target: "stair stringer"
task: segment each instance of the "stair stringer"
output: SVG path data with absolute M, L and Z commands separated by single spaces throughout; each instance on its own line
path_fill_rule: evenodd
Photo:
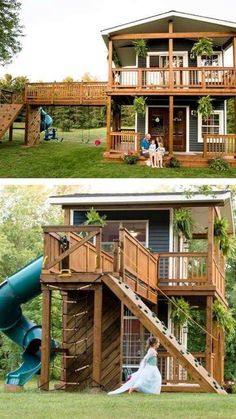
M 0 104 L 0 140 L 13 123 L 20 112 L 24 106 L 24 104 Z
M 160 340 L 160 342 L 168 351 L 187 371 L 204 392 L 223 394 L 227 394 L 225 391 L 207 371 L 193 356 L 193 355 L 186 350 L 176 339 L 171 333 L 161 322 L 158 318 L 135 293 L 130 287 L 119 279 L 109 274 L 105 275 L 102 280 L 110 289 L 127 307 L 139 320 L 145 327 L 149 331 Z

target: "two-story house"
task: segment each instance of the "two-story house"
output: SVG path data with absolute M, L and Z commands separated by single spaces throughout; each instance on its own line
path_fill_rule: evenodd
M 195 193 L 190 197 L 180 193 L 92 194 L 79 194 L 50 197 L 51 204 L 61 205 L 64 210 L 64 226 L 44 226 L 44 268 L 41 275 L 43 298 L 43 354 L 41 382 L 47 390 L 49 381 L 50 315 L 50 293 L 57 288 L 63 296 L 62 323 L 62 342 L 57 351 L 62 355 L 62 372 L 60 388 L 71 389 L 97 385 L 106 390 L 114 388 L 120 384 L 122 371 L 137 368 L 143 353 L 146 336 L 151 333 L 159 337 L 161 344 L 158 360 L 163 380 L 163 391 L 177 391 L 184 386 L 195 391 L 220 391 L 217 381 L 222 385 L 224 373 L 224 333 L 213 315 L 214 300 L 227 305 L 225 297 L 225 260 L 214 233 L 216 223 L 222 218 L 227 223 L 227 235 L 234 234 L 230 192 L 215 192 L 209 195 Z M 203 324 L 194 324 L 203 345 L 195 348 L 194 353 L 189 353 L 188 329 L 193 325 L 191 319 L 180 327 L 176 327 L 171 316 L 172 298 L 182 298 L 200 311 L 205 319 Z M 186 210 L 193 226 L 191 240 L 175 228 L 179 210 Z M 85 225 L 86 213 L 93 207 L 102 216 L 106 216 L 105 226 Z
M 191 163 L 206 164 L 207 159 L 217 154 L 230 156 L 235 154 L 235 135 L 228 135 L 226 118 L 227 114 L 226 101 L 230 97 L 235 98 L 236 86 L 236 23 L 174 11 L 168 12 L 131 22 L 102 31 L 103 38 L 108 48 L 109 68 L 108 86 L 107 147 L 106 157 L 115 157 L 115 153 L 131 150 L 139 150 L 140 140 L 146 133 L 150 133 L 153 139 L 160 135 L 169 154 L 176 153 L 181 160 Z M 143 114 L 136 113 L 134 132 L 126 132 L 122 127 L 121 109 L 122 105 L 132 105 L 135 97 L 145 98 L 145 110 Z M 206 38 L 212 41 L 212 55 L 193 55 L 192 49 L 196 42 Z M 198 111 L 198 100 L 206 95 L 211 97 L 214 111 L 205 119 Z M 146 51 L 137 52 L 134 44 L 140 41 L 146 43 Z

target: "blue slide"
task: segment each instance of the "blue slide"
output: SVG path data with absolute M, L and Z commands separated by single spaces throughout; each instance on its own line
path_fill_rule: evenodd
M 6 384 L 9 384 L 22 386 L 30 380 L 34 374 L 39 373 L 41 366 L 41 352 L 40 352 L 42 333 L 41 326 L 37 325 L 28 319 L 22 314 L 21 305 L 29 301 L 37 296 L 41 293 L 40 276 L 43 262 L 43 258 L 39 257 L 15 273 L 0 284 L 0 330 L 13 341 L 23 348 L 22 358 L 23 362 L 19 368 L 7 374 L 6 380 Z M 55 342 L 52 340 L 52 347 L 55 347 Z
M 52 125 L 53 121 L 52 117 L 41 108 L 41 117 L 40 128 L 40 132 L 45 131 Z

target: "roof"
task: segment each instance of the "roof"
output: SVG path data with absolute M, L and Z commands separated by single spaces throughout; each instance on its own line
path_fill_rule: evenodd
M 116 33 L 124 29 L 142 25 L 156 21 L 165 19 L 176 18 L 181 18 L 185 19 L 192 20 L 202 23 L 204 22 L 209 23 L 214 25 L 225 26 L 233 30 L 236 30 L 236 22 L 209 17 L 173 10 L 171 10 L 166 12 L 151 16 L 133 21 L 125 23 L 124 24 L 108 28 L 101 31 L 101 34 L 104 35 L 112 34 L 114 32 Z M 201 26 L 201 31 L 205 30 Z M 194 28 L 191 29 L 194 31 Z

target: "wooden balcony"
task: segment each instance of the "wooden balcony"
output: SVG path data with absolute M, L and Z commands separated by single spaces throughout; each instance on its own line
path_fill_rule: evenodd
M 216 135 L 218 134 L 205 134 L 203 137 L 203 149 L 204 147 L 203 157 L 209 157 L 207 158 L 218 157 L 223 157 L 225 156 L 234 158 L 236 155 L 236 135 L 234 134 Z
M 236 93 L 236 69 L 232 67 L 182 67 L 173 69 L 173 71 L 168 68 L 156 68 L 120 68 L 112 69 L 112 76 L 111 93 L 122 94 L 133 94 L 142 93 L 150 95 L 165 94 L 170 94 L 170 93 L 182 95 L 202 94 L 227 95 Z
M 25 103 L 31 105 L 88 105 L 101 106 L 106 104 L 106 98 L 107 82 L 76 82 L 70 83 L 64 82 L 66 83 L 33 83 L 26 86 L 25 93 Z
M 177 252 L 159 253 L 155 255 L 158 259 L 157 284 L 159 288 L 168 294 L 175 295 L 190 295 L 199 294 L 206 295 L 210 293 L 215 294 L 215 292 L 222 298 L 224 299 L 224 258 L 221 252 L 215 252 L 213 261 L 209 261 L 208 253 L 186 252 Z M 209 267 L 211 263 L 212 269 L 212 274 L 210 275 Z

